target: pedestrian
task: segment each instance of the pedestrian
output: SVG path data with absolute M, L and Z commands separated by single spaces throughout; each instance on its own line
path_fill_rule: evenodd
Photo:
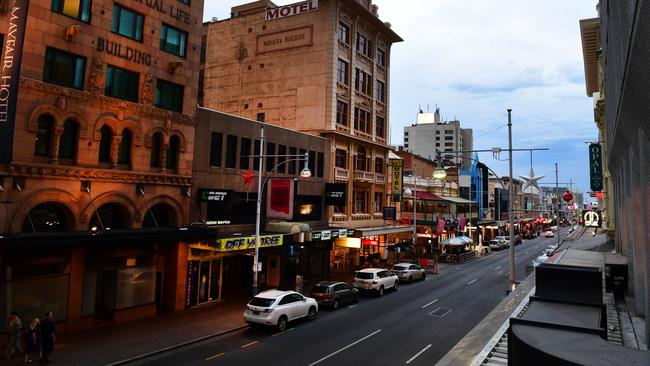
M 7 322 L 8 344 L 4 354 L 7 359 L 11 358 L 14 354 L 22 351 L 20 347 L 20 335 L 22 324 L 17 312 L 12 310 L 8 317 Z
M 40 324 L 40 318 L 34 318 L 30 324 L 29 328 L 25 334 L 25 342 L 26 346 L 24 363 L 30 363 L 33 361 L 28 357 L 32 354 L 40 354 L 41 341 Z
M 45 313 L 43 321 L 41 323 L 41 356 L 40 363 L 45 364 L 50 363 L 49 357 L 53 350 L 56 342 L 55 329 L 53 322 L 53 316 L 51 310 Z

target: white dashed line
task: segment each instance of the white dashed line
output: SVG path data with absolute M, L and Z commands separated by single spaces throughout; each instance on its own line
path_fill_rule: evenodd
M 423 353 L 429 348 L 433 345 L 429 344 L 428 345 L 406 362 L 406 364 L 409 364 L 411 362 Z
M 476 278 L 471 281 L 466 284 L 469 285 L 470 285 L 476 282 L 477 280 L 477 278 Z
M 498 270 L 498 269 L 502 268 L 502 266 L 498 266 L 493 270 Z
M 422 310 L 423 309 L 437 302 L 439 300 L 437 299 L 434 300 L 422 306 Z
M 369 334 L 362 338 L 326 356 L 308 365 L 308 366 L 312 366 L 322 362 L 339 353 L 363 341 L 371 337 L 380 332 L 381 332 L 381 329 L 379 329 L 374 332 Z

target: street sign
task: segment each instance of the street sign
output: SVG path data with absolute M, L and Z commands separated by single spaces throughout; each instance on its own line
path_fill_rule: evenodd
M 396 208 L 394 207 L 383 207 L 383 220 L 396 220 Z
M 588 227 L 600 227 L 601 225 L 599 212 L 595 211 L 586 211 L 583 216 L 584 220 L 584 225 Z

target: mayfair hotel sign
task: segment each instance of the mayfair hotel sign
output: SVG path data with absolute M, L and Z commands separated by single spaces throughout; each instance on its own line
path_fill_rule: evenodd
M 267 9 L 266 14 L 265 21 L 273 20 L 286 17 L 297 15 L 304 13 L 318 10 L 318 0 L 310 0 L 302 2 L 275 8 Z

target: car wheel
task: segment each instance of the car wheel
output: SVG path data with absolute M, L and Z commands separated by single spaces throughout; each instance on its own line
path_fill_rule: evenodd
M 277 327 L 279 331 L 283 331 L 286 329 L 287 323 L 287 317 L 284 315 L 283 315 L 278 319 L 277 326 Z
M 310 320 L 310 321 L 315 319 L 317 315 L 317 313 L 316 308 L 312 306 L 313 307 L 310 307 L 307 315 L 307 319 Z
M 338 300 L 334 300 L 332 306 L 332 308 L 336 310 L 337 309 L 339 308 L 339 302 Z
M 411 282 L 413 281 L 413 277 L 411 276 L 409 276 L 408 281 Z
M 378 294 L 380 297 L 384 295 L 384 287 L 385 286 L 381 285 L 378 291 Z
M 399 282 L 397 281 L 395 281 L 393 288 L 394 291 L 398 291 L 399 286 Z
M 353 301 L 355 304 L 359 302 L 359 295 L 357 294 L 354 295 L 354 299 Z
M 423 281 L 427 280 L 426 279 L 426 273 L 423 273 L 421 279 Z

